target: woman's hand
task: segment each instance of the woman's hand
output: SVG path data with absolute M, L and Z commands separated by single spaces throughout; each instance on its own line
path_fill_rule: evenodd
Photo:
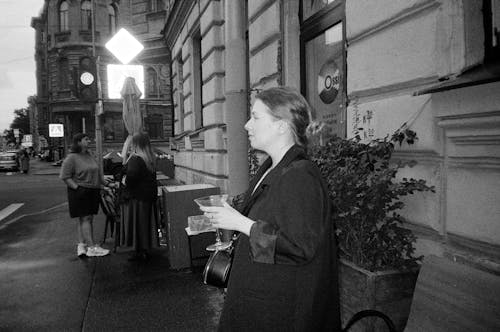
M 241 214 L 227 203 L 223 203 L 223 207 L 199 207 L 204 213 L 204 215 L 208 217 L 215 228 L 220 228 L 230 230 L 234 230 L 244 234 L 249 235 L 251 227 L 254 223 L 254 221 L 246 217 Z

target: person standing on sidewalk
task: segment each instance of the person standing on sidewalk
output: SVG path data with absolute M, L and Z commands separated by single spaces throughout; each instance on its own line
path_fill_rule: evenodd
M 90 257 L 103 256 L 109 254 L 109 250 L 101 247 L 94 242 L 93 231 L 93 216 L 98 213 L 100 197 L 100 190 L 104 187 L 105 181 L 99 174 L 99 166 L 95 159 L 90 153 L 88 149 L 90 143 L 90 139 L 87 134 L 79 133 L 74 136 L 70 154 L 66 157 L 61 166 L 60 177 L 66 184 L 67 188 L 69 211 L 71 218 L 78 218 L 77 229 L 78 244 L 77 247 L 77 255 L 81 257 L 86 255 Z
M 19 151 L 19 155 L 18 157 L 19 161 L 20 169 L 24 174 L 27 174 L 29 170 L 29 162 L 30 158 L 28 153 L 24 147 Z
M 127 199 L 126 203 L 121 205 L 122 227 L 122 245 L 134 247 L 134 254 L 129 260 L 147 260 L 152 247 L 153 240 L 156 236 L 155 224 L 153 222 L 153 209 L 157 196 L 156 165 L 156 160 L 150 144 L 150 140 L 147 133 L 137 133 L 127 142 L 131 142 L 131 152 L 129 156 L 123 156 L 126 166 L 125 181 L 125 188 Z M 124 150 L 127 154 L 130 148 L 125 145 Z
M 308 135 L 318 131 L 322 126 L 311 121 L 311 110 L 305 98 L 291 88 L 277 87 L 260 92 L 255 98 L 250 118 L 244 127 L 248 133 L 252 148 L 266 152 L 268 156 L 252 181 L 244 201 L 240 212 L 225 203 L 224 207 L 200 207 L 211 220 L 214 227 L 240 232 L 235 249 L 232 267 L 227 286 L 227 293 L 219 324 L 219 332 L 232 331 L 340 331 L 340 317 L 337 274 L 336 248 L 331 213 L 332 206 L 325 183 L 318 168 L 307 156 Z

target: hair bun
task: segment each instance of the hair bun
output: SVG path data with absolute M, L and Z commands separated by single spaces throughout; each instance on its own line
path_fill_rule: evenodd
M 306 133 L 308 137 L 314 137 L 319 135 L 324 130 L 326 126 L 324 122 L 316 121 L 311 121 L 307 127 L 306 129 Z

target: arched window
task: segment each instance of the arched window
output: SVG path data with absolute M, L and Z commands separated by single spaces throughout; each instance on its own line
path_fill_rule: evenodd
M 147 97 L 154 98 L 158 96 L 158 79 L 156 71 L 152 68 L 147 69 Z
M 61 31 L 65 31 L 69 30 L 68 15 L 69 6 L 67 1 L 62 1 L 59 6 L 59 30 Z
M 69 63 L 67 58 L 61 58 L 59 61 L 59 65 L 58 72 L 59 76 L 58 78 L 59 84 L 59 88 L 60 90 L 64 90 L 69 88 Z
M 108 19 L 109 33 L 110 35 L 114 35 L 116 31 L 117 24 L 116 11 L 117 13 L 115 6 L 113 5 L 109 5 L 108 8 Z
M 82 29 L 85 30 L 92 30 L 92 5 L 91 1 L 87 0 L 83 0 L 81 4 L 81 19 Z

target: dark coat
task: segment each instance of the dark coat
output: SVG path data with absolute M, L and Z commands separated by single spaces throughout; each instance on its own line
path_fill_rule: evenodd
M 157 193 L 156 172 L 152 172 L 147 168 L 146 164 L 142 158 L 136 155 L 132 155 L 127 162 L 125 186 L 128 194 L 128 198 L 135 199 L 142 201 L 155 201 L 157 197 Z
M 317 167 L 308 159 L 302 147 L 294 146 L 288 151 L 280 162 L 264 179 L 252 196 L 252 190 L 260 178 L 271 165 L 271 159 L 266 160 L 252 182 L 246 195 L 241 212 L 256 222 L 252 227 L 249 237 L 243 234 L 239 236 L 227 290 L 227 294 L 219 326 L 219 331 L 337 331 L 340 325 L 338 295 L 336 250 L 331 219 L 331 202 L 328 197 L 326 186 Z

